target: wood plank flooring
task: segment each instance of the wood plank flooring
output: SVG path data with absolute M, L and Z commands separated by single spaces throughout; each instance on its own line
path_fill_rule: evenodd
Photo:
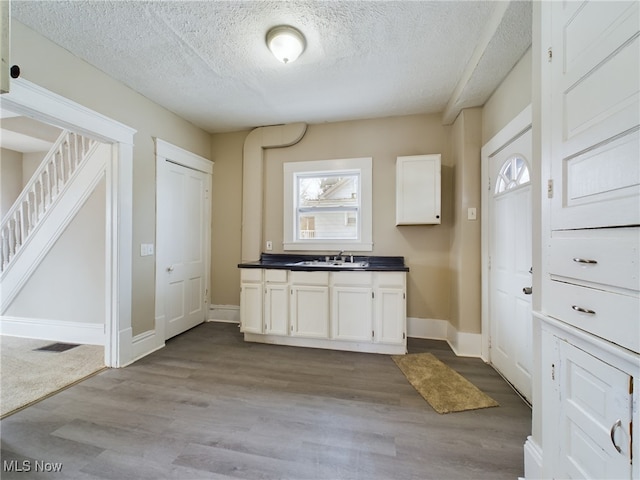
M 494 370 L 479 359 L 457 358 L 445 342 L 409 339 L 409 352 L 431 352 L 499 402 L 501 407 L 439 415 L 420 397 L 388 356 L 246 343 L 235 324 L 205 323 L 169 341 L 166 347 L 126 368 L 108 370 L 1 421 L 1 478 L 128 479 L 464 479 L 513 479 L 523 475 L 523 445 L 530 431 L 531 411 Z M 36 467 L 47 467 L 43 462 L 62 463 L 61 473 L 35 473 Z

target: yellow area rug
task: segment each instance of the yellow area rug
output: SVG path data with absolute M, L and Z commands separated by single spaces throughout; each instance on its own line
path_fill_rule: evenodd
M 57 352 L 37 350 L 55 343 L 51 341 L 6 336 L 2 335 L 0 339 L 0 419 L 53 394 L 105 368 L 104 363 L 104 346 L 80 345 L 69 350 Z
M 499 406 L 496 401 L 484 393 L 458 373 L 443 363 L 430 353 L 421 353 L 399 356 L 392 356 L 393 360 L 404 374 L 410 383 L 433 408 L 437 412 L 441 414 Z

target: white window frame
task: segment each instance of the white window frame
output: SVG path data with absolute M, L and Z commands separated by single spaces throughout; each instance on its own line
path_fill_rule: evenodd
M 284 250 L 307 251 L 332 251 L 336 250 L 353 251 L 373 251 L 372 230 L 372 157 L 295 162 L 284 163 L 284 214 L 283 218 L 284 232 L 283 238 Z M 359 174 L 360 194 L 359 221 L 359 234 L 357 239 L 350 240 L 344 239 L 309 239 L 297 240 L 295 235 L 296 223 L 296 187 L 297 177 L 302 174 L 307 175 L 311 174 L 324 175 L 355 174 Z

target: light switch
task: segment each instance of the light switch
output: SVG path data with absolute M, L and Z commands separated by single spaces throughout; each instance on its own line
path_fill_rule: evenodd
M 154 244 L 144 244 L 144 243 L 140 245 L 140 256 L 149 256 L 154 254 Z
M 272 251 L 273 245 L 272 246 L 272 241 L 268 240 L 267 242 L 266 240 L 266 250 L 268 251 Z
M 468 214 L 467 216 L 468 220 L 476 220 L 477 218 L 477 213 L 476 208 L 472 207 L 470 208 L 468 208 Z

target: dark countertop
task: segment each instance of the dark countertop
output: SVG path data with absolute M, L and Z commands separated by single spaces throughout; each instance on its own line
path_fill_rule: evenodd
M 296 263 L 303 262 L 324 261 L 327 256 L 332 260 L 336 254 L 327 255 L 273 254 L 262 253 L 260 259 L 256 261 L 238 264 L 238 268 L 284 269 L 294 271 L 401 271 L 408 272 L 409 268 L 404 263 L 404 257 L 400 256 L 371 256 L 353 255 L 353 263 L 365 262 L 369 265 L 361 267 L 351 267 L 347 261 L 345 266 L 336 265 L 332 266 L 320 266 L 296 265 Z M 344 255 L 345 258 L 350 259 L 351 255 Z

